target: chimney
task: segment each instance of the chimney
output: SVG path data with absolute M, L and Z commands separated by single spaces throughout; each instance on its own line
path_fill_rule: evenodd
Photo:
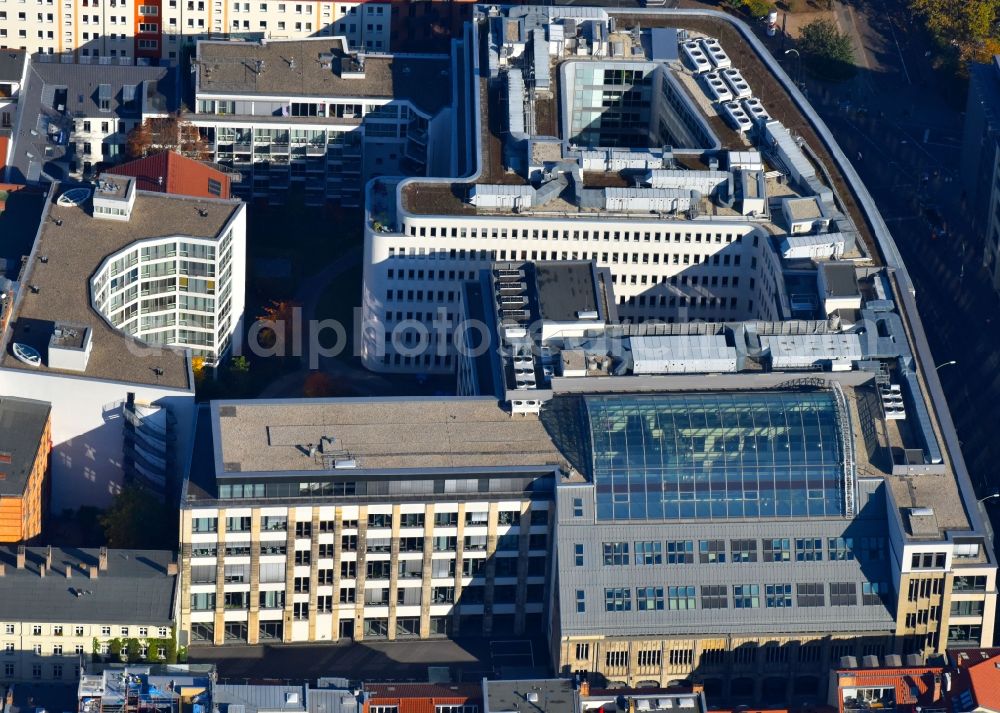
M 39 566 L 39 576 L 43 578 L 46 576 L 47 572 L 47 568 L 45 563 L 41 563 Z
M 107 547 L 101 547 L 99 551 L 99 571 L 107 571 L 108 567 L 108 552 Z
M 178 576 L 178 565 L 175 561 L 167 564 L 167 576 Z
M 99 569 L 97 565 L 89 565 L 89 578 L 93 580 L 98 578 L 98 571 Z
M 701 683 L 692 683 L 691 688 L 692 693 L 700 693 L 704 692 L 704 685 Z
M 65 575 L 67 579 L 71 578 L 73 569 L 72 564 L 67 564 L 65 568 Z
M 583 679 L 580 683 L 579 690 L 580 696 L 584 697 L 589 696 L 589 681 Z
M 17 569 L 24 569 L 25 567 L 26 550 L 24 545 L 18 545 L 17 549 L 16 560 L 16 565 Z
M 933 681 L 932 702 L 937 702 L 941 700 L 942 684 L 942 679 L 940 673 L 935 673 Z
M 46 568 L 51 569 L 52 563 L 52 546 L 46 546 L 45 555 L 45 562 Z
M 1 577 L 5 576 L 6 570 L 6 566 L 4 563 L 0 563 L 0 577 Z

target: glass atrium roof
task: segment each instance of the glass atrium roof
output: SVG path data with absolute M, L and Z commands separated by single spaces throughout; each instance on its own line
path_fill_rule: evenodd
M 844 454 L 837 405 L 833 391 L 787 392 L 731 392 L 590 396 L 584 399 L 590 434 L 592 476 L 596 491 L 597 520 L 644 520 L 790 518 L 843 516 Z

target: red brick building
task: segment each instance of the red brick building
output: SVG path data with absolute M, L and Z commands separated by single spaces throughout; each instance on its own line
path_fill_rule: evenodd
M 115 175 L 124 175 L 136 178 L 136 187 L 141 190 L 203 198 L 230 198 L 230 179 L 229 175 L 206 164 L 170 151 L 166 151 L 115 166 L 112 171 Z

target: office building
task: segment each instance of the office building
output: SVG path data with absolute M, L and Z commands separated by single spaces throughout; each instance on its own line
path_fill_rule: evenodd
M 80 666 L 94 655 L 108 656 L 116 640 L 136 639 L 141 657 L 165 657 L 174 638 L 177 568 L 171 551 L 26 547 L 22 545 L 15 548 L 0 548 L 0 595 L 4 603 L 0 617 L 0 681 L 5 683 L 52 682 L 75 683 L 80 675 Z
M 193 478 L 186 486 L 181 509 L 181 629 L 196 644 L 415 639 L 450 635 L 520 635 L 543 630 L 549 582 L 554 476 L 563 460 L 537 420 L 514 421 L 493 399 L 387 398 L 212 402 L 210 436 L 195 447 Z
M 52 405 L 52 506 L 55 513 L 85 505 L 106 506 L 125 481 L 139 481 L 160 492 L 177 492 L 191 445 L 194 416 L 194 387 L 189 354 L 200 355 L 210 364 L 224 353 L 241 322 L 245 287 L 245 210 L 242 202 L 190 198 L 138 191 L 129 177 L 105 176 L 92 193 L 89 188 L 65 189 L 57 183 L 50 192 L 12 309 L 12 326 L 5 335 L 0 370 L 0 388 L 7 394 L 48 400 Z
M 455 369 L 454 327 L 461 314 L 461 285 L 494 261 L 593 260 L 610 271 L 623 320 L 776 320 L 791 317 L 795 309 L 779 275 L 782 251 L 866 258 L 866 249 L 853 223 L 816 165 L 812 148 L 800 146 L 783 123 L 773 120 L 722 48 L 718 73 L 706 71 L 680 50 L 719 44 L 715 39 L 684 29 L 682 21 L 657 16 L 620 18 L 603 9 L 525 6 L 479 12 L 456 45 L 456 54 L 468 63 L 452 112 L 459 123 L 455 179 L 382 178 L 368 185 L 364 273 L 362 358 L 375 371 L 446 372 Z M 787 238 L 782 248 L 772 237 Z M 433 333 L 421 342 L 423 328 Z
M 230 199 L 232 175 L 208 164 L 183 156 L 175 151 L 163 151 L 115 166 L 113 170 L 116 175 L 133 177 L 136 181 L 136 188 L 140 190 L 201 198 L 215 198 Z
M 9 181 L 35 184 L 52 182 L 68 176 L 92 178 L 99 164 L 109 164 L 124 160 L 127 134 L 146 119 L 166 116 L 175 109 L 172 73 L 167 68 L 67 63 L 49 55 L 34 55 L 29 63 L 26 80 L 22 86 L 6 174 Z
M 983 263 L 990 275 L 994 289 L 1000 290 L 1000 189 L 997 184 L 1000 173 L 1000 155 L 998 151 L 998 138 L 1000 134 L 1000 56 L 994 56 L 988 64 L 973 63 L 969 65 L 969 85 L 961 157 L 961 179 L 963 183 L 965 204 L 969 207 L 968 214 L 974 227 L 984 238 Z
M 300 192 L 306 204 L 323 205 L 330 200 L 344 206 L 359 206 L 363 183 L 375 175 L 425 175 L 448 172 L 454 120 L 446 109 L 452 95 L 451 61 L 447 55 L 365 55 L 351 52 L 340 38 L 290 41 L 198 43 L 195 113 L 184 117 L 200 130 L 207 149 L 206 157 L 242 176 L 233 191 L 244 198 L 266 198 L 272 205 L 287 202 L 289 193 Z
M 43 520 L 48 510 L 51 437 L 50 404 L 40 401 L 10 397 L 0 397 L 0 542 L 18 542 L 30 539 L 41 533 Z

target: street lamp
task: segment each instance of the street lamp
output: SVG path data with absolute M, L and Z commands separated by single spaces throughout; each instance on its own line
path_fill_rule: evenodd
M 794 53 L 797 61 L 797 78 L 796 85 L 801 87 L 801 57 L 800 52 L 796 49 L 792 48 L 784 51 L 784 55 L 788 55 Z
M 1000 491 L 998 491 L 979 499 L 977 502 L 982 503 L 988 500 L 996 499 L 1000 499 Z
M 958 361 L 954 360 L 951 360 L 935 366 L 935 370 L 939 370 L 943 367 L 951 365 L 956 365 Z

